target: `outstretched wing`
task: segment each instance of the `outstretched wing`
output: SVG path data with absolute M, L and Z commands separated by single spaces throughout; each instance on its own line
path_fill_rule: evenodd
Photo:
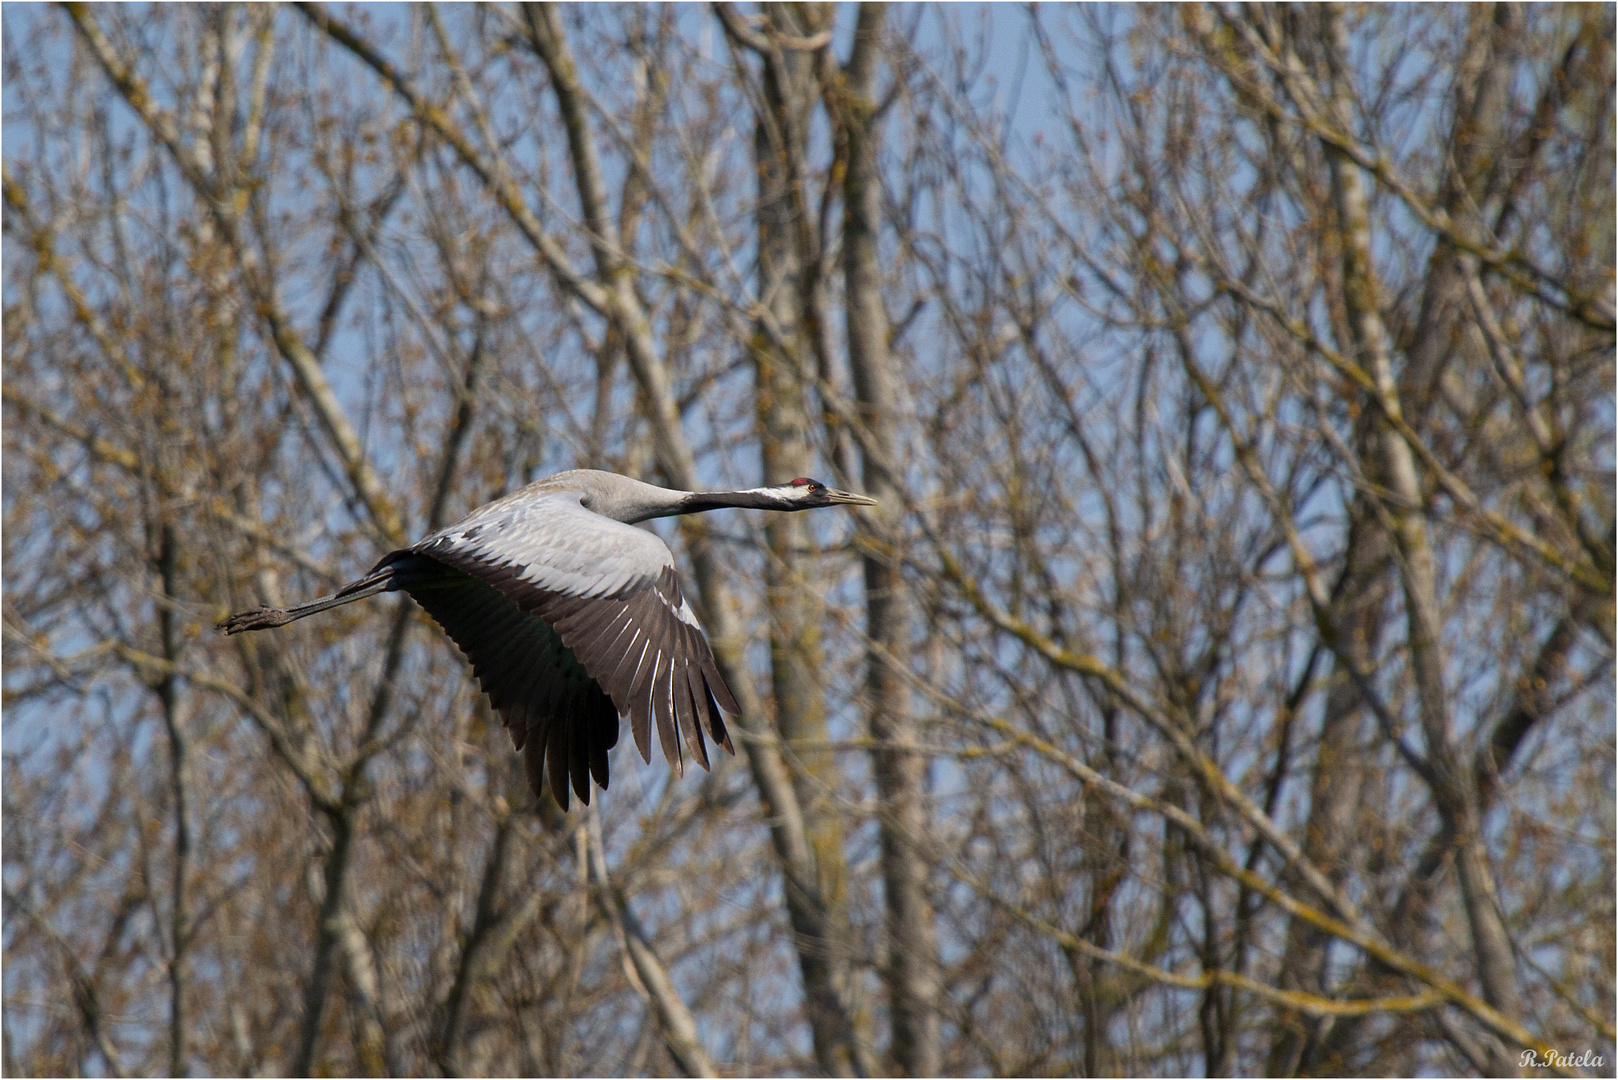
M 567 807 L 566 778 L 586 803 L 590 773 L 606 788 L 606 752 L 617 740 L 617 717 L 627 715 L 642 759 L 650 761 L 650 729 L 655 721 L 665 758 L 683 775 L 682 740 L 705 769 L 709 762 L 702 731 L 733 753 L 720 709 L 738 712 L 695 614 L 681 592 L 670 551 L 656 535 L 585 510 L 578 492 L 560 490 L 495 502 L 409 549 L 461 573 L 435 585 L 431 577 L 404 585 L 461 648 L 528 763 L 529 780 L 538 792 L 540 759 L 548 763 L 553 794 Z

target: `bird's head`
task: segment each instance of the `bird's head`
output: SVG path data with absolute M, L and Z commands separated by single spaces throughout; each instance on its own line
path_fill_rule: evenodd
M 783 508 L 804 509 L 836 505 L 876 506 L 877 501 L 868 497 L 832 488 L 812 478 L 797 477 L 788 484 L 768 489 L 790 505 Z

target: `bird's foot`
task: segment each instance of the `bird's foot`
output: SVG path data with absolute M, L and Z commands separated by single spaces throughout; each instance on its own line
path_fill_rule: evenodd
M 223 631 L 227 636 L 242 632 L 282 626 L 292 620 L 290 615 L 285 609 L 260 607 L 236 614 L 216 624 L 216 629 Z

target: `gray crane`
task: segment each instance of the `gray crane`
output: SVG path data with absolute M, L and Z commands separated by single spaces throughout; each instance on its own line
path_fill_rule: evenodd
M 366 575 L 328 596 L 287 608 L 258 608 L 234 615 L 217 625 L 227 634 L 271 628 L 383 592 L 403 590 L 425 609 L 461 649 L 524 759 L 529 784 L 538 798 L 547 768 L 552 794 L 565 811 L 569 786 L 588 805 L 591 775 L 602 789 L 608 788 L 608 751 L 618 742 L 620 717 L 628 716 L 639 753 L 649 763 L 653 722 L 666 760 L 683 776 L 682 736 L 695 761 L 710 766 L 703 733 L 734 754 L 721 712 L 740 712 L 720 673 L 700 623 L 681 591 L 671 551 L 656 534 L 632 527 L 640 521 L 730 507 L 793 511 L 836 505 L 877 505 L 874 500 L 801 477 L 779 486 L 719 492 L 672 491 L 604 471 L 574 470 L 548 477 L 476 510 L 408 548 L 389 553 Z

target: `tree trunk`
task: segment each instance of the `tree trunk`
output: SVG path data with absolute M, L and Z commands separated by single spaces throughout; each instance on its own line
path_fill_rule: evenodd
M 942 1071 L 937 1002 L 939 982 L 938 958 L 928 894 L 928 865 L 918 845 L 928 825 L 924 799 L 928 761 L 911 747 L 920 742 L 903 673 L 909 654 L 909 613 L 899 569 L 902 539 L 900 486 L 903 478 L 891 473 L 899 458 L 895 408 L 901 383 L 890 352 L 880 264 L 881 185 L 877 162 L 881 131 L 875 93 L 886 8 L 878 2 L 860 8 L 846 79 L 848 92 L 844 107 L 848 162 L 844 183 L 845 208 L 843 246 L 849 362 L 866 443 L 863 473 L 864 490 L 881 503 L 866 516 L 867 539 L 863 556 L 868 636 L 866 690 L 877 789 L 887 948 L 885 975 L 892 1018 L 892 1054 L 896 1068 L 907 1076 L 932 1076 Z
M 1454 856 L 1484 998 L 1507 1016 L 1519 1015 L 1512 944 L 1499 910 L 1481 832 L 1481 819 L 1471 770 L 1454 737 L 1445 682 L 1436 562 L 1421 509 L 1425 504 L 1413 450 L 1390 422 L 1382 425 L 1377 438 L 1377 465 L 1390 494 L 1384 506 L 1398 555 L 1409 655 L 1435 806 L 1454 839 Z M 1391 341 L 1382 317 L 1380 290 L 1373 261 L 1369 201 L 1361 169 L 1333 146 L 1325 146 L 1342 237 L 1342 272 L 1353 350 L 1375 378 L 1380 409 L 1390 420 L 1403 417 L 1393 370 Z M 1323 43 L 1333 68 L 1333 104 L 1341 130 L 1353 130 L 1346 84 L 1347 38 L 1340 11 L 1322 8 Z M 1492 1055 L 1494 1068 L 1513 1070 L 1502 1050 Z
M 801 374 L 812 349 L 807 336 L 813 290 L 806 286 L 817 270 L 818 254 L 810 245 L 802 168 L 808 153 L 808 127 L 817 92 L 812 55 L 803 51 L 777 50 L 763 58 L 762 105 L 756 119 L 754 142 L 757 194 L 758 292 L 776 333 L 757 333 L 752 350 L 763 484 L 779 485 L 816 471 L 809 427 L 812 401 Z M 813 585 L 810 522 L 802 515 L 770 515 L 764 523 L 767 550 L 764 571 L 775 722 L 784 744 L 815 865 L 824 918 L 846 939 L 847 877 L 842 823 L 834 805 L 839 773 L 829 743 L 821 679 L 824 659 L 820 644 L 821 605 Z M 849 1007 L 849 956 L 831 953 L 811 964 L 817 978 L 827 977 L 841 1006 L 821 1022 L 811 1018 L 817 1062 L 829 1075 L 863 1071 L 852 1048 L 835 1035 Z M 819 30 L 831 14 L 822 6 L 793 7 L 773 4 L 763 8 L 768 34 L 802 38 Z
M 1367 743 L 1362 729 L 1363 703 L 1352 674 L 1339 663 L 1327 690 L 1302 847 L 1305 856 L 1336 884 L 1348 878 L 1350 853 L 1356 848 L 1355 816 L 1360 800 Z M 1331 615 L 1351 662 L 1363 672 L 1372 666 L 1387 614 L 1389 541 L 1364 495 L 1354 499 L 1348 554 L 1332 600 Z M 1318 1018 L 1287 1010 L 1279 1018 L 1267 1065 L 1269 1076 L 1285 1076 L 1342 1071 L 1347 1063 L 1321 1062 L 1319 1040 L 1323 1026 Z M 1330 936 L 1300 919 L 1290 920 L 1280 978 L 1282 987 L 1323 995 L 1332 993 L 1326 965 Z

